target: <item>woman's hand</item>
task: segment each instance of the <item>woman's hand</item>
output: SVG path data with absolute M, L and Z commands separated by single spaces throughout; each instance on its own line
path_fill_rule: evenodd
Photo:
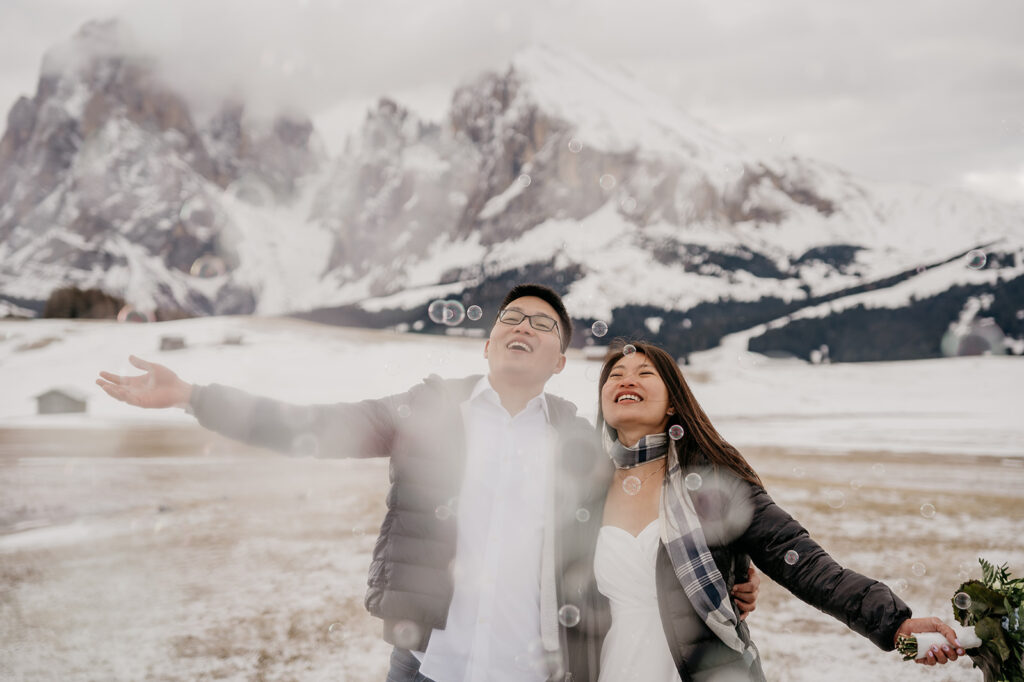
M 748 582 L 737 584 L 734 586 L 731 593 L 736 607 L 739 614 L 739 620 L 744 621 L 751 612 L 756 609 L 756 602 L 759 591 L 761 579 L 755 568 L 751 566 L 748 571 Z
M 914 633 L 938 632 L 945 636 L 948 643 L 941 646 L 933 646 L 926 656 L 915 661 L 919 664 L 931 666 L 957 660 L 957 658 L 965 653 L 957 638 L 955 631 L 938 618 L 914 618 L 905 620 L 898 629 L 896 635 L 897 641 L 900 635 L 909 636 Z
M 135 406 L 146 408 L 162 408 L 187 405 L 191 397 L 192 385 L 180 379 L 173 371 L 162 365 L 145 361 L 133 355 L 128 357 L 132 365 L 146 372 L 138 376 L 123 376 L 101 371 L 96 383 L 111 397 Z

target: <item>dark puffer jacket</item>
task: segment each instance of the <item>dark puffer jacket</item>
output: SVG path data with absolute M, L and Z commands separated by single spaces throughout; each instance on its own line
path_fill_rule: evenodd
M 752 485 L 734 476 L 699 469 L 704 481 L 700 490 L 692 494 L 712 555 L 730 590 L 738 581 L 745 582 L 750 560 L 762 571 L 803 601 L 834 617 L 884 650 L 893 650 L 896 630 L 904 620 L 911 617 L 911 610 L 884 584 L 842 567 L 817 544 L 800 524 L 775 503 L 762 487 Z M 656 560 L 656 577 L 663 627 L 681 679 L 685 682 L 710 670 L 742 670 L 750 680 L 765 680 L 759 659 L 751 670 L 746 670 L 740 655 L 722 644 L 696 615 L 675 575 L 666 549 L 661 545 Z M 737 629 L 742 640 L 749 643 L 751 638 L 746 624 L 741 622 Z M 796 553 L 788 563 L 785 556 L 791 551 Z
M 456 521 L 453 512 L 463 474 L 465 459 L 464 427 L 460 407 L 481 377 L 447 380 L 432 376 L 406 393 L 362 402 L 304 406 L 286 404 L 218 385 L 196 387 L 190 406 L 202 426 L 238 440 L 294 454 L 317 454 L 323 457 L 390 457 L 387 509 L 372 556 L 365 605 L 370 613 L 384 620 L 383 638 L 394 645 L 397 632 L 402 647 L 424 651 L 433 629 L 444 629 L 454 588 L 451 567 L 456 551 Z M 607 458 L 600 449 L 591 425 L 577 415 L 574 404 L 547 394 L 549 418 L 558 435 L 555 492 L 554 566 L 558 605 L 573 604 L 580 608 L 580 623 L 559 626 L 563 661 L 551 661 L 552 679 L 596 680 L 601 640 L 607 628 L 607 610 L 590 604 L 601 597 L 593 595 L 593 553 L 607 481 L 597 479 L 606 472 Z
M 433 629 L 444 629 L 453 589 L 450 567 L 456 546 L 455 517 L 436 512 L 457 498 L 466 454 L 460 407 L 480 377 L 450 380 L 432 377 L 404 394 L 354 403 L 307 406 L 289 405 L 218 385 L 195 388 L 191 408 L 203 426 L 233 438 L 285 452 L 343 457 L 391 456 L 387 510 L 372 557 L 366 603 L 370 613 L 384 620 L 384 639 L 394 644 L 394 627 L 401 622 L 412 623 L 416 641 L 401 644 L 423 651 Z M 729 588 L 745 576 L 749 555 L 758 567 L 797 596 L 843 622 L 887 651 L 892 649 L 895 629 L 911 612 L 886 586 L 840 566 L 809 537 L 808 533 L 761 489 L 727 477 L 706 477 L 708 483 L 695 497 L 710 548 Z M 579 606 L 580 622 L 560 628 L 563 660 L 553 667 L 552 679 L 596 682 L 602 642 L 610 624 L 608 601 L 597 591 L 593 573 L 594 548 L 602 520 L 604 499 L 614 470 L 589 423 L 577 416 L 573 404 L 548 394 L 549 417 L 559 436 L 555 474 L 555 555 L 557 602 Z M 656 571 L 662 619 L 668 642 L 683 681 L 723 654 L 718 642 L 702 623 L 694 623 L 694 614 L 661 546 Z M 801 558 L 791 566 L 783 558 L 791 548 Z M 749 642 L 747 626 L 739 624 L 740 637 Z M 758 665 L 751 679 L 763 679 Z M 735 508 L 746 509 L 745 515 L 729 512 Z

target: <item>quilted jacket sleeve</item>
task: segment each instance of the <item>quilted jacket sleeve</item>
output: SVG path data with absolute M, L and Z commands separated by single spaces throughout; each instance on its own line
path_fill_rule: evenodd
M 394 437 L 396 418 L 403 404 L 403 395 L 359 402 L 318 405 L 295 405 L 253 395 L 232 387 L 213 384 L 194 387 L 190 408 L 202 426 L 238 441 L 290 454 L 326 457 L 367 457 L 388 455 Z
M 856 632 L 868 638 L 884 651 L 893 650 L 895 634 L 900 624 L 912 615 L 910 608 L 891 591 L 885 584 L 843 567 L 809 536 L 808 532 L 791 516 L 774 502 L 761 486 L 748 486 L 752 515 L 750 525 L 738 543 L 760 569 L 800 599 L 839 620 Z M 792 552 L 790 562 L 786 560 L 787 552 Z

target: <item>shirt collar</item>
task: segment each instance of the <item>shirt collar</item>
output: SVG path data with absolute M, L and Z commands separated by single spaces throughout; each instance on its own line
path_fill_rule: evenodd
M 504 409 L 499 396 L 489 381 L 488 375 L 484 374 L 476 384 L 469 397 L 467 402 L 471 403 L 478 400 L 483 400 L 500 407 Z M 539 404 L 546 421 L 550 421 L 548 403 L 545 392 L 542 392 L 530 399 L 524 408 L 524 412 L 532 408 L 535 404 Z

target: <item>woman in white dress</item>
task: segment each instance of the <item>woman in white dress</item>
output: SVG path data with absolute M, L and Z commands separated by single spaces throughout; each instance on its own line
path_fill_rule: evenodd
M 720 437 L 693 396 L 673 358 L 660 348 L 636 342 L 611 351 L 601 371 L 598 423 L 616 470 L 606 497 L 594 560 L 597 588 L 610 602 L 611 624 L 601 650 L 600 678 L 603 682 L 693 680 L 765 680 L 757 651 L 729 596 L 734 584 L 746 578 L 749 560 L 798 597 L 837 618 L 884 650 L 892 650 L 899 633 L 941 631 L 950 642 L 921 662 L 932 665 L 953 660 L 964 653 L 955 642 L 955 632 L 936 618 L 911 618 L 911 610 L 883 584 L 838 565 L 807 533 L 805 529 L 770 499 L 757 475 L 739 452 Z

